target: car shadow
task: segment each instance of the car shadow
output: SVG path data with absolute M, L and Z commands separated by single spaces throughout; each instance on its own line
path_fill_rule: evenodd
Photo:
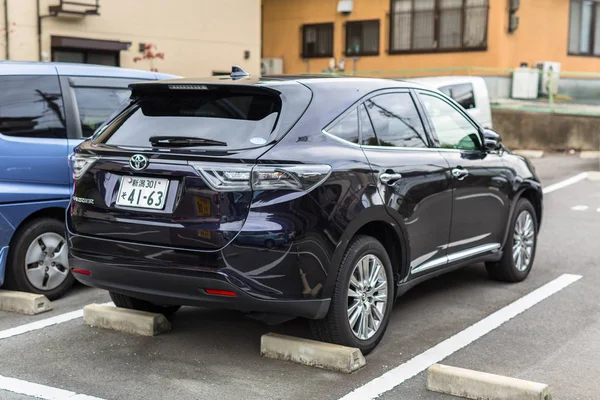
M 250 348 L 254 350 L 260 346 L 260 337 L 264 334 L 271 332 L 305 338 L 314 339 L 307 320 L 298 318 L 276 325 L 269 325 L 251 318 L 240 312 L 229 310 L 219 310 L 189 307 L 185 307 L 172 317 L 172 330 L 170 335 L 177 335 L 180 340 L 195 342 L 200 342 L 204 345 L 246 351 Z M 400 298 L 395 307 L 394 314 L 410 310 L 414 304 L 428 301 L 432 296 L 439 297 L 451 296 L 477 286 L 482 287 L 495 285 L 490 281 L 482 264 L 476 264 L 440 276 L 420 284 L 410 290 Z M 397 318 L 392 315 L 392 319 Z

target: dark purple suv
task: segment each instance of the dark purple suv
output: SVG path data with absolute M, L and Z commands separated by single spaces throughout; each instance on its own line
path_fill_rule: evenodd
M 181 305 L 226 308 L 287 318 L 307 317 L 320 339 L 371 351 L 383 337 L 395 298 L 419 282 L 464 265 L 484 261 L 492 277 L 508 281 L 524 280 L 532 266 L 542 209 L 540 184 L 528 161 L 505 150 L 497 133 L 480 128 L 456 103 L 439 92 L 409 83 L 378 79 L 290 77 L 254 79 L 239 74 L 233 77 L 134 84 L 129 106 L 77 149 L 72 168 L 76 184 L 67 220 L 71 268 L 78 280 L 88 285 L 109 290 L 116 306 L 173 314 Z

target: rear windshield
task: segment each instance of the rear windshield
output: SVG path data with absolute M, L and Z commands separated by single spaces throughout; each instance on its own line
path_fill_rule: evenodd
M 195 91 L 186 93 L 167 93 L 146 95 L 134 103 L 95 137 L 94 142 L 117 146 L 153 147 L 150 139 L 158 137 L 165 138 L 174 137 L 179 140 L 188 138 L 202 140 L 209 144 L 192 143 L 185 148 L 203 147 L 235 149 L 258 147 L 269 142 L 281 109 L 281 101 L 278 96 L 254 93 L 248 94 L 223 91 Z M 215 140 L 220 143 L 208 143 Z M 161 147 L 170 147 L 163 143 Z

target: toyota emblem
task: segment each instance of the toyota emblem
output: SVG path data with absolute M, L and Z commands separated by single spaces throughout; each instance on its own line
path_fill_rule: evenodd
M 144 169 L 148 166 L 149 162 L 147 158 L 143 155 L 139 154 L 134 154 L 130 159 L 129 163 L 132 169 L 137 170 L 135 171 L 140 171 Z

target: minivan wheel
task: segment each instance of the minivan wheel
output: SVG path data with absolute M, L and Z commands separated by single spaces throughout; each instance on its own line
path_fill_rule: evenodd
M 5 283 L 5 288 L 45 295 L 48 299 L 53 300 L 60 297 L 72 286 L 74 279 L 69 268 L 67 242 L 66 244 L 64 223 L 58 220 L 50 218 L 39 218 L 25 223 L 16 233 L 10 246 L 7 264 L 7 269 Z
M 385 249 L 380 242 L 369 236 L 358 235 L 350 243 L 340 266 L 330 306 L 328 313 L 324 319 L 310 321 L 313 332 L 317 338 L 323 341 L 359 348 L 364 354 L 371 352 L 381 340 L 387 327 L 390 317 L 395 295 L 391 262 Z
M 537 223 L 535 210 L 530 202 L 526 199 L 522 198 L 518 202 L 510 224 L 509 231 L 502 258 L 499 262 L 485 264 L 489 275 L 492 279 L 509 282 L 518 282 L 522 281 L 529 275 L 534 261 L 537 241 Z
M 159 305 L 143 300 L 134 298 L 129 296 L 114 292 L 108 292 L 113 302 L 117 307 L 162 314 L 166 317 L 170 317 L 178 311 L 181 306 L 176 305 L 172 306 Z

